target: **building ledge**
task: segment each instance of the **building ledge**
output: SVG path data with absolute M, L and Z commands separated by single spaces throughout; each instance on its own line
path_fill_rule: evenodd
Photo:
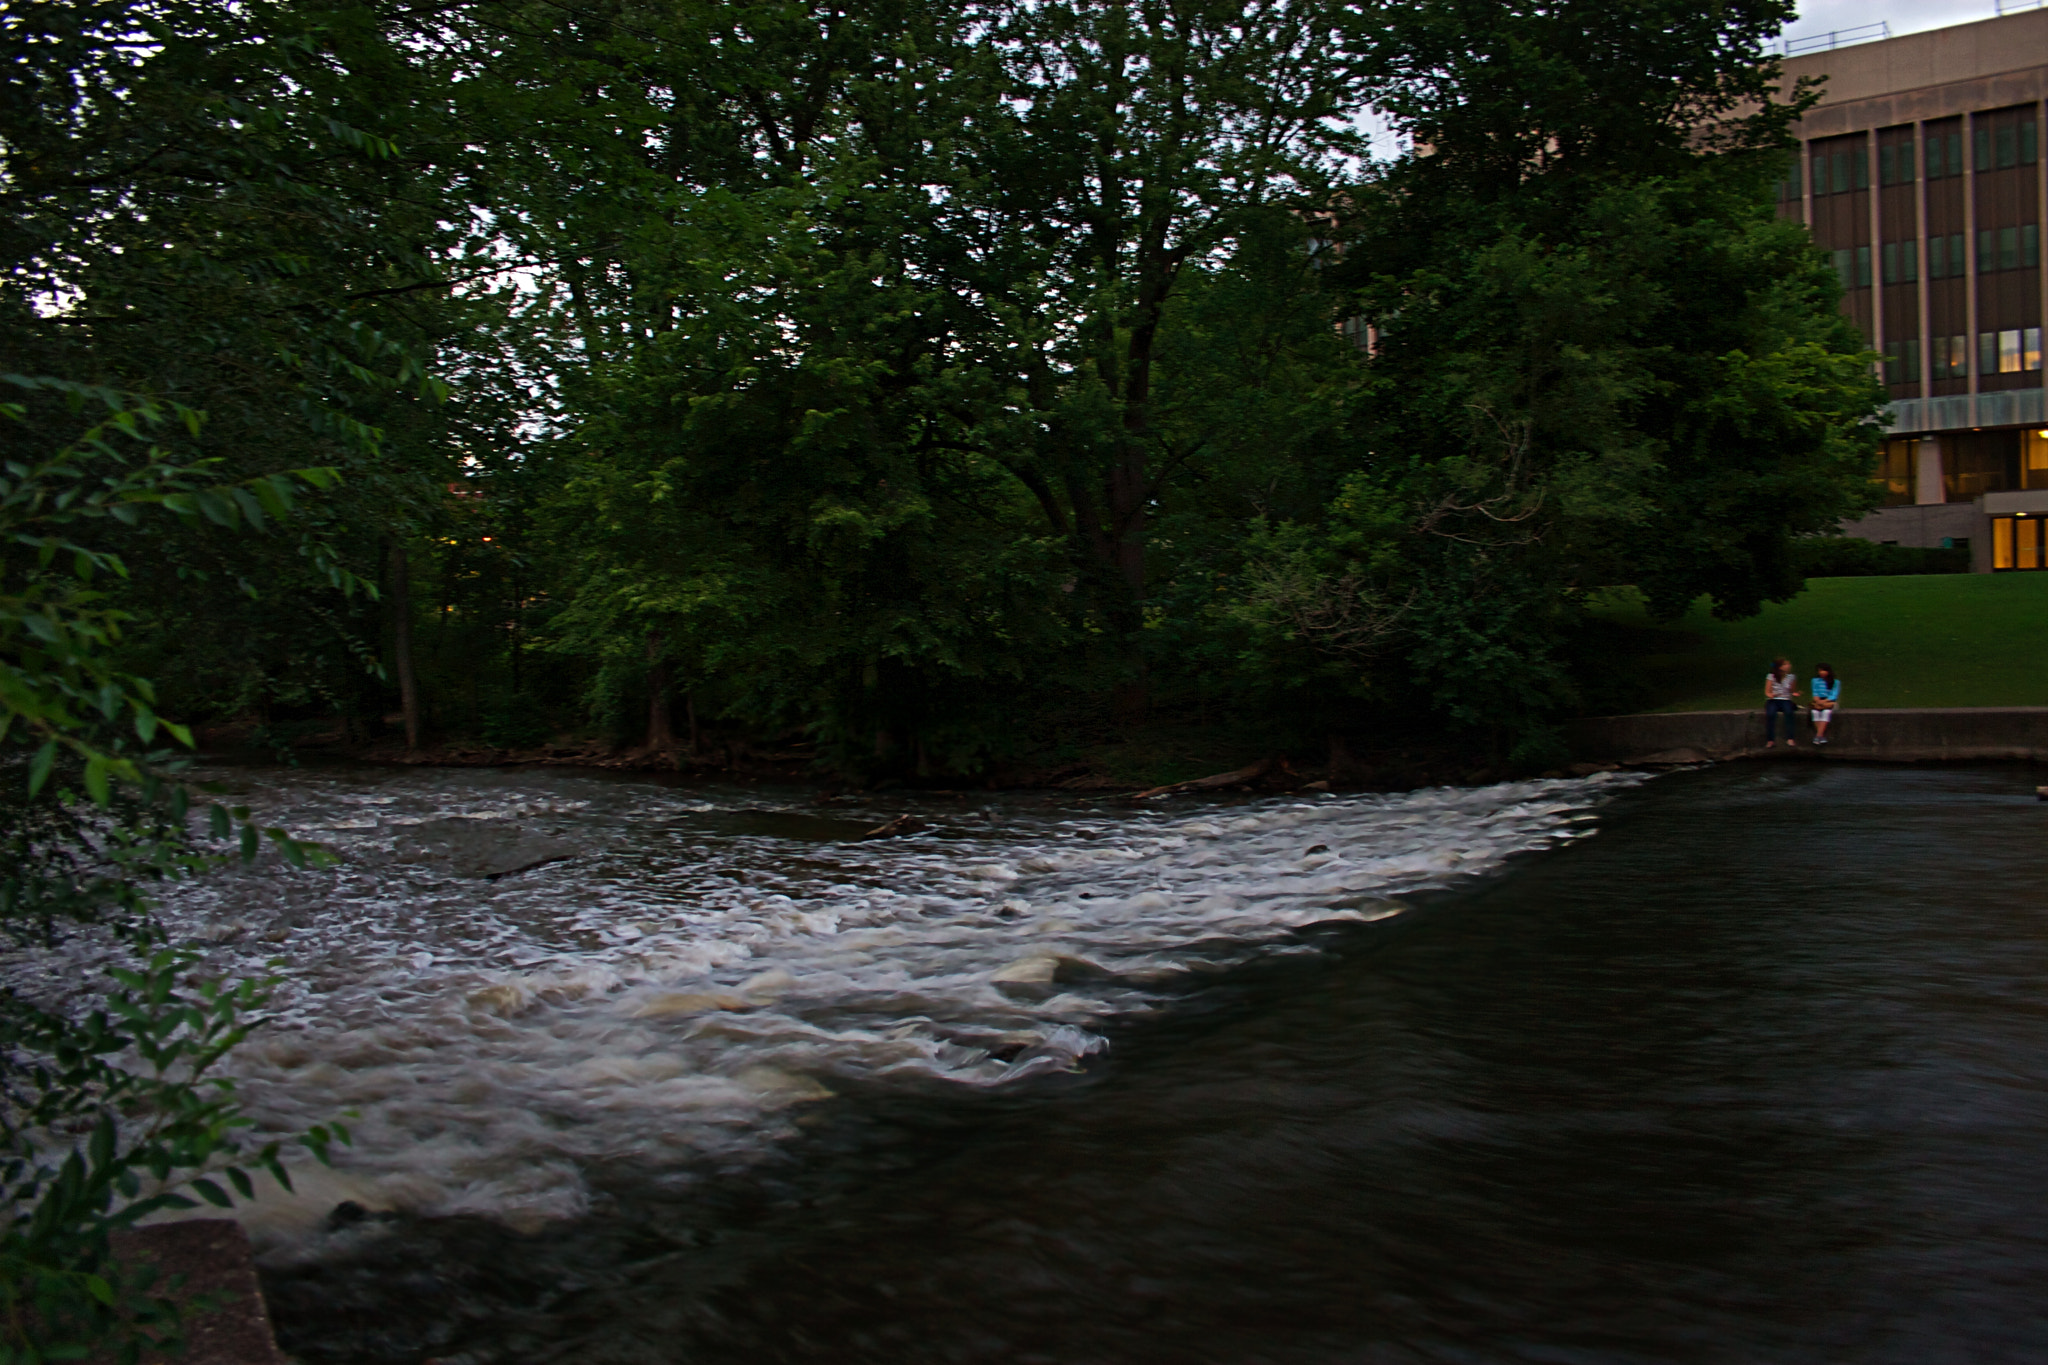
M 2048 514 L 2048 489 L 2023 490 L 1983 494 L 1979 500 L 1985 513 L 1994 516 L 2021 514 Z

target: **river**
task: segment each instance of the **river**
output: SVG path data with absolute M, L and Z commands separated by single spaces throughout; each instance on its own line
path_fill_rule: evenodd
M 282 1341 L 308 1365 L 521 1362 L 1817 1362 L 2039 1361 L 2048 1347 L 2048 813 L 2024 768 L 1910 769 L 1792 762 L 1389 796 L 1272 798 L 1135 813 L 1115 804 L 976 794 L 818 807 L 799 791 L 710 789 L 563 772 L 240 771 L 229 778 L 266 812 L 349 855 L 342 871 L 312 877 L 266 866 L 181 890 L 164 913 L 223 970 L 281 961 L 277 1021 L 236 1063 L 252 1114 L 276 1131 L 350 1110 L 357 1144 L 298 1198 L 251 1210 Z M 406 852 L 407 830 L 452 816 L 565 841 L 576 857 L 488 882 Z M 906 809 L 933 827 L 900 841 L 854 837 Z

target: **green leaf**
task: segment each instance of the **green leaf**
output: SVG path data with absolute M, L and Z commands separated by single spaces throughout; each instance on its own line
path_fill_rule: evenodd
M 243 825 L 240 841 L 240 856 L 243 862 L 253 862 L 258 854 L 260 845 L 258 831 L 254 825 Z
M 103 755 L 93 754 L 88 761 L 84 776 L 84 781 L 89 795 L 94 804 L 105 807 L 110 801 L 110 785 L 108 775 L 109 760 Z
M 56 755 L 57 746 L 55 741 L 48 741 L 38 749 L 31 762 L 28 783 L 28 789 L 31 796 L 40 792 L 50 776 Z
M 263 529 L 265 521 L 265 512 L 259 501 L 249 489 L 241 487 L 227 489 L 228 496 L 232 498 L 252 527 L 259 530 Z
M 204 1178 L 192 1180 L 191 1185 L 208 1203 L 220 1208 L 231 1208 L 233 1204 L 232 1198 L 214 1181 Z

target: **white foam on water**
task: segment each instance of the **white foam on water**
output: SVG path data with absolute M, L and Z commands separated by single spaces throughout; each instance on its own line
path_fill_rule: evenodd
M 174 937 L 202 948 L 208 973 L 281 975 L 271 1022 L 230 1060 L 258 1133 L 290 1134 L 349 1110 L 355 1139 L 330 1172 L 306 1171 L 300 1199 L 267 1194 L 242 1215 L 273 1246 L 308 1234 L 338 1201 L 431 1214 L 479 1213 L 525 1228 L 582 1212 L 596 1163 L 683 1170 L 750 1158 L 789 1132 L 795 1114 L 849 1082 L 995 1087 L 1074 1065 L 1103 1046 L 1102 1021 L 1159 1008 L 1172 987 L 1264 952 L 1301 951 L 1298 929 L 1399 913 L 1401 896 L 1495 870 L 1508 858 L 1590 834 L 1590 808 L 1634 778 L 1618 775 L 1390 795 L 1290 797 L 1195 810 L 1074 812 L 1011 804 L 925 813 L 937 828 L 915 837 L 854 843 L 846 837 L 899 811 L 748 807 L 747 798 L 553 772 L 485 773 L 230 773 L 262 820 L 326 842 L 345 858 L 338 871 L 304 874 L 269 861 L 171 889 L 161 915 Z M 572 859 L 487 882 L 394 850 L 414 825 L 459 816 L 567 840 L 584 851 Z M 52 952 L 14 961 L 9 979 L 42 995 L 98 981 L 112 948 L 87 934 Z

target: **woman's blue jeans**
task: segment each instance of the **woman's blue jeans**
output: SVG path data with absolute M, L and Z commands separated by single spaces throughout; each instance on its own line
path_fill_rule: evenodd
M 1796 707 L 1794 701 L 1787 699 L 1767 699 L 1766 708 L 1766 741 L 1775 740 L 1778 717 L 1784 716 L 1785 737 L 1788 741 L 1794 738 L 1796 718 Z

